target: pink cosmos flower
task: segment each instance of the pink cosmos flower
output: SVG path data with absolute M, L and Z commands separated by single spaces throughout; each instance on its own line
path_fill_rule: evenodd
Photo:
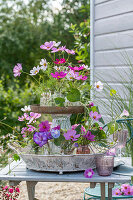
M 52 41 L 48 42 L 46 42 L 42 45 L 40 47 L 41 49 L 48 50 L 52 49 L 54 46 L 54 42 Z
M 50 130 L 50 126 L 49 121 L 45 120 L 47 121 L 42 121 L 39 125 L 40 128 L 39 129 L 40 132 L 48 132 Z
M 59 47 L 59 51 L 65 51 L 66 50 L 66 46 L 61 46 L 63 47 Z
M 17 66 L 16 64 L 15 67 L 13 69 L 14 77 L 20 76 L 22 72 L 22 64 L 18 63 L 17 62 Z
M 93 136 L 89 130 L 84 136 L 83 134 L 83 137 L 90 141 L 95 141 L 94 138 L 95 138 L 94 134 Z
M 73 50 L 65 49 L 65 51 L 69 54 L 75 55 L 75 51 Z
M 82 76 L 81 80 L 87 80 L 88 77 L 86 76 Z
M 61 64 L 66 62 L 67 61 L 63 58 L 59 59 L 55 59 L 57 60 L 53 62 L 56 64 Z
M 116 189 L 112 191 L 112 193 L 114 196 L 118 196 L 122 194 L 121 193 L 120 189 L 116 188 Z
M 97 121 L 101 118 L 101 114 L 98 114 L 98 112 L 94 112 L 94 114 L 92 110 L 89 115 L 93 120 Z
M 76 131 L 74 130 L 68 130 L 67 133 L 64 133 L 64 136 L 66 140 L 78 141 L 77 140 L 77 138 L 81 137 L 80 136 L 80 134 L 77 134 L 76 136 Z
M 119 116 L 121 117 L 125 116 L 128 117 L 129 116 L 129 112 L 128 111 L 124 109 L 121 115 Z
M 86 132 L 86 130 L 84 126 L 82 124 L 81 128 L 81 132 L 82 134 Z M 73 124 L 75 125 L 71 125 L 73 126 L 71 127 L 73 131 L 74 130 L 81 124 Z
M 2 189 L 4 190 L 8 189 L 8 186 L 6 186 Z
M 111 156 L 115 156 L 116 154 L 116 149 L 114 148 L 107 150 L 106 155 Z
M 84 68 L 83 66 L 78 67 L 76 66 L 74 67 L 68 66 L 71 70 L 78 71 L 85 69 Z
M 21 132 L 22 134 L 26 133 L 27 129 L 27 127 L 23 127 Z
M 53 47 L 51 53 L 54 53 L 60 51 L 59 48 L 57 48 Z
M 103 128 L 101 127 L 98 128 L 101 130 L 103 130 Z
M 30 112 L 30 118 L 28 123 L 26 124 L 29 124 L 33 122 L 34 123 L 37 121 L 35 120 L 41 117 L 41 114 L 32 112 Z
M 60 79 L 65 77 L 65 76 L 68 74 L 63 72 L 63 71 L 59 72 L 55 72 L 55 74 L 53 73 L 51 73 L 51 76 L 54 78 Z
M 36 130 L 36 128 L 34 126 L 30 125 L 27 126 L 30 128 L 26 129 L 30 132 L 32 132 Z
M 18 117 L 18 121 L 30 120 L 31 118 L 27 113 L 23 113 L 25 114 L 20 117 Z
M 88 168 L 90 169 L 86 169 L 84 173 L 85 178 L 92 178 L 94 174 L 94 170 L 93 172 L 92 168 Z
M 126 193 L 129 191 L 130 191 L 130 185 L 128 184 L 122 184 L 121 187 L 121 192 Z
M 9 188 L 9 192 L 12 193 L 14 192 L 13 188 Z

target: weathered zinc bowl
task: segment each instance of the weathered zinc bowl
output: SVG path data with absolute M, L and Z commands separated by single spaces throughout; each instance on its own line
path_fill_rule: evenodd
M 31 154 L 26 152 L 30 152 L 30 148 L 26 147 L 27 148 L 22 148 L 15 145 L 15 148 L 14 145 L 10 145 L 10 149 L 11 148 L 17 152 L 25 163 L 26 163 L 26 167 L 29 169 L 37 171 L 54 172 L 59 172 L 59 174 L 62 174 L 64 172 L 85 171 L 88 168 L 92 168 L 93 170 L 96 166 L 95 165 L 95 160 L 96 156 L 100 156 L 102 154 L 82 154 L 64 155 L 45 155 Z

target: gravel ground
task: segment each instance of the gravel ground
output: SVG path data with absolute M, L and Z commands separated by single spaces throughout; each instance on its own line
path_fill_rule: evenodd
M 36 189 L 35 196 L 37 200 L 83 200 L 83 197 L 84 189 L 89 186 L 89 184 L 83 183 L 39 183 L 36 185 Z M 28 196 L 26 186 L 26 182 L 22 182 L 20 185 L 20 191 L 21 191 L 20 195 L 19 200 L 28 200 Z

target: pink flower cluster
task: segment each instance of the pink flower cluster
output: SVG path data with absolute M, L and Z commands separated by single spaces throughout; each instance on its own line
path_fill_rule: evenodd
M 116 196 L 124 195 L 125 196 L 129 196 L 133 195 L 133 186 L 128 184 L 122 184 L 120 188 L 117 188 L 113 190 L 113 195 Z
M 27 121 L 25 120 L 29 121 L 28 124 L 33 123 L 31 122 L 35 123 L 37 121 L 35 120 L 41 117 L 41 114 L 32 112 L 31 111 L 29 116 L 27 113 L 25 113 L 20 117 L 18 117 L 18 120 L 21 121 Z
M 26 134 L 31 133 L 32 133 L 37 129 L 35 127 L 31 125 L 26 125 L 29 127 L 23 127 L 21 132 L 23 137 L 26 137 Z
M 51 41 L 49 42 L 45 42 L 42 46 L 41 44 L 40 48 L 46 50 L 51 50 L 51 53 L 55 53 L 60 51 L 64 51 L 69 54 L 73 54 L 74 56 L 75 52 L 74 50 L 70 50 L 65 47 L 67 46 L 60 46 L 59 48 L 59 46 L 61 42 L 56 43 L 55 41 Z
M 15 77 L 20 76 L 22 71 L 22 64 L 18 63 L 17 62 L 17 66 L 16 64 L 14 68 L 13 67 L 13 72 Z
M 17 200 L 19 196 L 20 190 L 18 187 L 10 186 L 12 187 L 6 186 L 5 187 L 1 187 L 0 192 L 0 199 L 5 200 Z

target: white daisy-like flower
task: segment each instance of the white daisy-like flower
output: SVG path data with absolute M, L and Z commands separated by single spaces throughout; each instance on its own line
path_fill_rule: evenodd
M 100 81 L 96 82 L 95 81 L 95 86 L 94 87 L 96 90 L 97 91 L 101 92 L 103 89 L 103 83 Z
M 39 64 L 37 67 L 33 67 L 32 71 L 31 69 L 30 71 L 30 75 L 34 75 L 38 74 L 40 69 Z
M 47 63 L 46 59 L 41 59 L 40 64 L 41 65 L 40 70 L 41 68 L 44 72 L 46 70 L 48 66 L 47 67 Z
M 57 43 L 54 41 L 52 41 L 54 45 L 54 47 L 58 47 L 61 43 L 61 41 L 57 42 Z
M 87 66 L 89 65 L 83 65 L 85 64 L 79 66 L 81 66 L 85 67 L 83 68 L 87 70 L 91 69 Z
M 23 107 L 25 108 L 21 108 L 21 111 L 26 112 L 32 111 L 31 110 L 30 105 L 26 106 Z
M 60 66 L 54 66 L 54 69 L 58 71 L 61 69 Z
M 72 81 L 75 75 L 73 71 L 74 70 L 70 70 L 66 76 L 67 79 Z

